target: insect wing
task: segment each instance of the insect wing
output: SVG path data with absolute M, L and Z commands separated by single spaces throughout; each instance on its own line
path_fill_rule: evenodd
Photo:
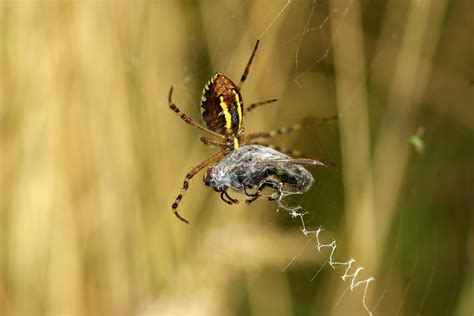
M 287 159 L 281 159 L 278 161 L 290 164 L 302 165 L 311 166 L 317 166 L 317 165 L 321 166 L 325 166 L 325 164 L 323 162 L 316 160 L 304 158 L 298 158 L 296 159 L 291 158 Z
M 258 161 L 261 164 L 286 164 L 296 165 L 315 166 L 324 166 L 326 165 L 322 162 L 317 160 L 305 158 L 293 158 L 284 156 L 282 157 L 267 157 L 266 159 L 262 159 Z

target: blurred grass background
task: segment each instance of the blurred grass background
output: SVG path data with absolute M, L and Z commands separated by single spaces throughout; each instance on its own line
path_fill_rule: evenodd
M 382 0 L 292 1 L 271 24 L 287 1 L 160 1 L 1 1 L 0 14 L 0 315 L 366 315 L 362 305 L 363 288 L 346 292 L 349 283 L 339 279 L 343 272 L 324 265 L 329 252 L 317 253 L 313 241 L 300 234 L 298 223 L 266 201 L 229 207 L 203 185 L 200 174 L 193 179 L 180 207 L 181 214 L 192 221 L 190 226 L 179 222 L 169 210 L 187 171 L 214 152 L 199 142 L 200 133 L 187 126 L 167 108 L 167 92 L 172 83 L 175 87 L 174 101 L 187 113 L 198 119 L 201 87 L 214 72 L 221 72 L 238 81 L 257 38 L 267 29 L 242 94 L 246 104 L 275 97 L 280 101 L 246 116 L 247 130 L 271 129 L 307 118 L 340 114 L 340 121 L 283 137 L 275 141 L 336 162 L 335 169 L 314 169 L 316 182 L 312 190 L 292 203 L 300 203 L 310 212 L 306 217 L 308 228 L 325 227 L 324 239 L 338 241 L 336 256 L 341 262 L 353 257 L 365 269 L 361 277 L 374 276 L 366 300 L 375 315 L 474 315 L 474 220 L 474 137 L 472 3 L 467 0 Z M 419 155 L 409 139 L 422 126 L 425 151 Z

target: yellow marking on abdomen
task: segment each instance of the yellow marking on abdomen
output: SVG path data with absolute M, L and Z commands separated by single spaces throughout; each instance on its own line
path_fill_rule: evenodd
M 235 99 L 238 107 L 237 108 L 238 115 L 239 121 L 239 128 L 241 128 L 242 118 L 242 106 L 239 97 L 238 93 L 234 90 L 232 90 L 235 96 Z
M 239 148 L 239 144 L 238 139 L 234 137 L 234 150 L 237 150 Z
M 231 114 L 229 113 L 227 105 L 224 100 L 223 96 L 220 96 L 220 105 L 222 109 L 225 119 L 225 126 L 227 131 L 229 132 L 231 129 L 231 125 L 232 121 Z

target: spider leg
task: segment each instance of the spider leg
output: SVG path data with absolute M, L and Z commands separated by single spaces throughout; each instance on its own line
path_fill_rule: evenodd
M 218 138 L 224 139 L 224 136 L 212 131 L 195 121 L 194 119 L 182 112 L 180 110 L 173 102 L 172 100 L 173 86 L 171 86 L 170 89 L 168 99 L 170 109 L 178 115 L 179 115 L 182 120 L 198 129 L 208 133 Z
M 186 175 L 184 180 L 182 189 L 180 193 L 176 198 L 173 204 L 172 205 L 172 210 L 177 217 L 182 221 L 186 223 L 190 223 L 178 213 L 177 209 L 179 204 L 187 190 L 189 186 L 189 180 L 195 176 L 198 172 L 208 165 L 222 157 L 224 155 L 224 151 L 220 151 L 218 152 L 195 167 Z
M 240 90 L 245 81 L 247 77 L 253 60 L 259 44 L 259 40 L 257 40 L 257 41 L 251 55 L 249 60 L 244 70 L 244 72 L 241 77 L 241 79 L 238 85 L 237 86 L 239 89 Z
M 231 197 L 229 195 L 227 191 L 228 190 L 223 190 L 225 191 L 222 191 L 220 196 L 222 200 L 226 203 L 230 205 L 234 204 L 238 204 L 239 201 L 238 200 Z M 224 195 L 227 198 L 226 200 L 224 197 Z
M 225 143 L 221 141 L 216 140 L 205 137 L 201 137 L 200 140 L 204 145 L 208 145 L 220 147 L 224 145 L 225 145 Z
M 263 101 L 250 104 L 245 110 L 246 113 L 249 112 L 257 107 L 271 103 L 278 101 L 276 100 L 278 99 L 271 99 L 269 100 Z
M 290 133 L 297 130 L 311 126 L 315 126 L 334 120 L 338 118 L 337 114 L 336 116 L 333 116 L 325 118 L 312 120 L 305 123 L 301 123 L 283 127 L 270 131 L 258 132 L 250 134 L 245 137 L 244 142 L 247 143 L 252 140 L 260 138 L 268 138 L 273 137 L 278 135 Z

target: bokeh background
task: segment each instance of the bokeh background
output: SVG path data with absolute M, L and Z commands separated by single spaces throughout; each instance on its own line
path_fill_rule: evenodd
M 0 7 L 0 315 L 368 315 L 362 304 L 364 286 L 348 291 L 349 281 L 340 280 L 345 268 L 333 270 L 327 263 L 329 251 L 316 249 L 314 238 L 302 235 L 300 222 L 267 201 L 229 207 L 203 185 L 201 173 L 194 178 L 179 210 L 192 224 L 186 225 L 176 219 L 170 208 L 188 171 L 215 151 L 199 142 L 200 132 L 186 125 L 167 108 L 167 95 L 170 84 L 175 86 L 174 100 L 182 110 L 198 119 L 200 92 L 213 72 L 221 72 L 238 81 L 256 40 L 261 37 L 261 44 L 242 94 L 246 104 L 272 98 L 280 100 L 245 117 L 247 131 L 270 129 L 311 118 L 340 114 L 340 120 L 271 140 L 335 162 L 335 167 L 311 169 L 317 181 L 310 192 L 290 199 L 288 203 L 306 208 L 305 222 L 308 229 L 324 228 L 321 238 L 327 242 L 337 241 L 336 259 L 364 267 L 360 280 L 373 276 L 365 300 L 374 315 L 474 315 L 474 201 L 473 4 L 468 0 L 447 0 L 193 1 L 1 1 Z

